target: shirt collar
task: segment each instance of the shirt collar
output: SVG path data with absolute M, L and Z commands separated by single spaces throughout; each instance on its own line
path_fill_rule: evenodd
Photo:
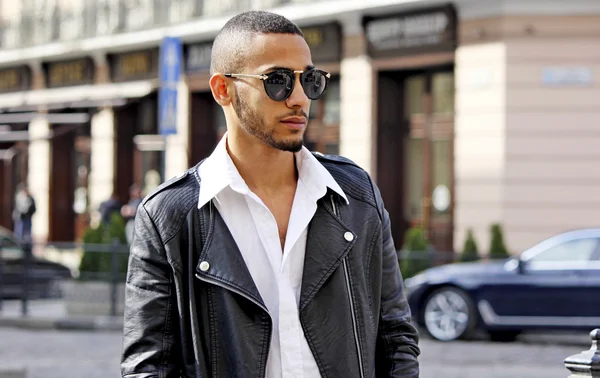
M 200 190 L 198 204 L 198 208 L 201 208 L 215 197 L 224 189 L 228 187 L 241 194 L 247 194 L 249 190 L 245 182 L 239 173 L 227 151 L 226 144 L 227 132 L 222 138 L 213 152 L 198 168 L 198 173 L 201 180 Z M 328 187 L 339 195 L 348 203 L 350 203 L 344 192 L 329 172 L 313 155 L 305 146 L 300 151 L 295 154 L 297 167 L 299 174 L 299 178 L 314 197 L 315 201 L 325 195 Z

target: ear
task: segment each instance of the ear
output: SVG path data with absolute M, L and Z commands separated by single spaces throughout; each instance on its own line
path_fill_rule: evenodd
M 217 73 L 210 76 L 209 83 L 213 97 L 217 103 L 223 106 L 229 105 L 231 101 L 231 97 L 229 92 L 228 81 L 223 74 Z

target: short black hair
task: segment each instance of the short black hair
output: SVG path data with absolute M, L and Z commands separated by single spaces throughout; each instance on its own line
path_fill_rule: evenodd
M 238 73 L 244 66 L 246 58 L 246 49 L 250 44 L 253 37 L 259 34 L 290 34 L 303 36 L 301 29 L 294 23 L 288 19 L 278 14 L 264 11 L 248 11 L 239 14 L 227 21 L 214 40 L 212 48 L 210 74 L 217 72 L 226 73 Z

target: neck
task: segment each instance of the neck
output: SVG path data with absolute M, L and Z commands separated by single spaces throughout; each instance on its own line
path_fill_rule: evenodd
M 288 186 L 295 186 L 297 182 L 297 174 L 294 153 L 280 150 L 267 145 L 255 137 L 242 132 L 238 133 L 232 133 L 228 132 L 227 139 L 227 150 L 232 160 L 240 174 L 248 186 L 253 191 L 275 191 Z

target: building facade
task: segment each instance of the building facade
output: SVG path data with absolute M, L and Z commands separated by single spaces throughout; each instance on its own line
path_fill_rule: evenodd
M 73 241 L 89 221 L 89 212 L 114 193 L 126 203 L 129 187 L 136 182 L 147 191 L 209 155 L 226 128 L 222 112 L 211 97 L 208 85 L 211 42 L 230 15 L 249 9 L 268 9 L 294 20 L 303 30 L 315 64 L 333 74 L 326 98 L 312 104 L 306 145 L 313 150 L 347 156 L 371 173 L 380 188 L 392 220 L 393 234 L 399 249 L 406 229 L 414 224 L 426 225 L 430 239 L 439 251 L 459 250 L 470 227 L 484 250 L 489 242 L 488 226 L 501 223 L 509 249 L 516 253 L 543 238 L 571 228 L 596 226 L 600 202 L 594 194 L 600 192 L 600 128 L 600 3 L 594 0 L 557 0 L 531 1 L 338 0 L 334 1 L 282 0 L 238 1 L 160 0 L 129 2 L 122 0 L 86 1 L 35 0 L 1 3 L 0 93 L 1 225 L 11 227 L 12 199 L 17 182 L 27 182 L 39 206 L 34 219 L 34 235 L 38 240 Z M 183 43 L 183 78 L 179 85 L 177 134 L 163 137 L 157 131 L 158 49 L 164 36 L 179 36 Z

